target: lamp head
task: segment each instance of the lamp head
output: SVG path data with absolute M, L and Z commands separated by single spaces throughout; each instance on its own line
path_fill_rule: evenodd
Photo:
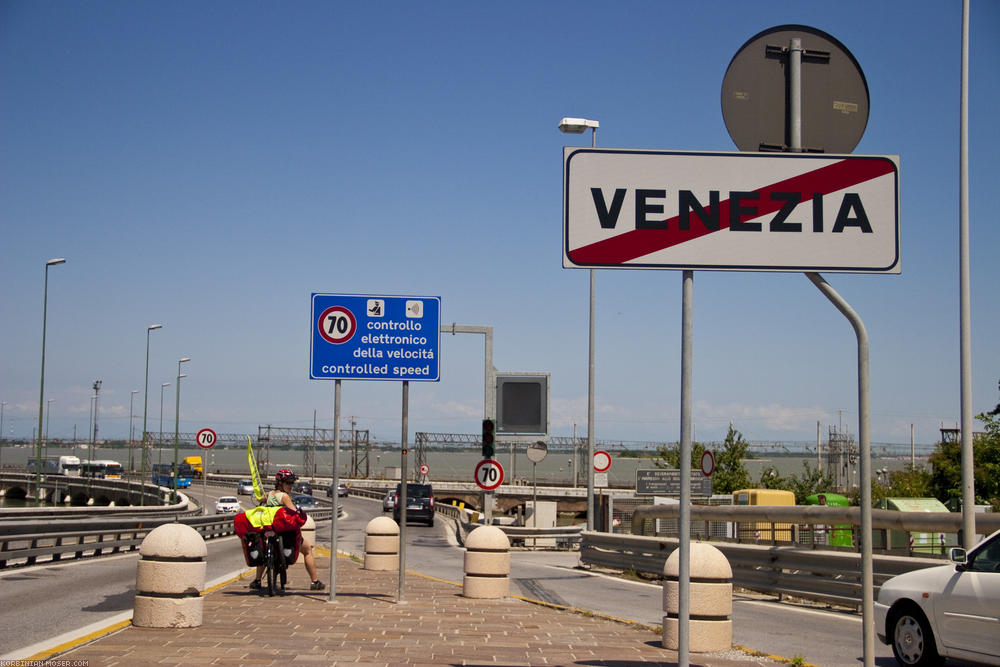
M 55 259 L 51 259 L 46 262 L 46 266 L 61 264 L 66 262 L 66 258 L 53 258 Z
M 148 331 L 154 330 L 162 328 L 162 324 L 153 324 L 149 326 L 148 327 Z
M 559 130 L 564 133 L 576 134 L 580 134 L 584 132 L 588 129 L 595 129 L 599 127 L 599 121 L 580 118 L 563 118 L 558 125 Z

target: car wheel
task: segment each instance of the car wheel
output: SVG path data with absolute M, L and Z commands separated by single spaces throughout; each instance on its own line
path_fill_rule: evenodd
M 936 645 L 931 628 L 923 613 L 918 608 L 909 607 L 901 610 L 893 616 L 891 624 L 891 644 L 895 658 L 902 665 L 917 667 L 923 667 L 931 665 L 938 665 L 942 662 L 936 650 Z

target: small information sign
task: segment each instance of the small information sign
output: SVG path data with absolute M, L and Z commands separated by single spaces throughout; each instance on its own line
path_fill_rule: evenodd
M 681 482 L 680 469 L 637 469 L 636 474 L 636 495 L 645 495 L 679 496 L 681 492 Z M 690 482 L 692 495 L 709 497 L 712 493 L 712 483 L 709 477 L 692 475 Z

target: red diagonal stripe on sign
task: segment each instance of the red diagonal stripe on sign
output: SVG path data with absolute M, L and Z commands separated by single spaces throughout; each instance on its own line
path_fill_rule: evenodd
M 637 229 L 569 251 L 570 260 L 578 264 L 620 264 L 715 232 L 728 229 L 730 222 L 730 199 L 719 202 L 720 216 L 720 230 L 709 230 L 692 214 L 690 228 L 686 230 L 679 229 L 679 216 L 667 219 L 667 229 Z M 772 192 L 799 192 L 803 202 L 810 200 L 814 193 L 828 194 L 894 172 L 895 164 L 887 159 L 846 159 L 752 191 L 760 195 L 754 202 L 758 211 L 754 216 L 740 216 L 740 222 L 776 212 L 784 205 L 785 201 L 771 201 Z M 711 207 L 705 206 L 706 211 L 712 213 Z

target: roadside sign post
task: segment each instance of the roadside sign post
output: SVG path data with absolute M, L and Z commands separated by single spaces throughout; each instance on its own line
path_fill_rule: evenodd
M 731 137 L 741 150 L 785 152 L 721 154 L 564 148 L 563 194 L 564 198 L 563 266 L 567 268 L 649 268 L 682 270 L 682 300 L 680 469 L 682 478 L 679 521 L 678 614 L 677 652 L 680 667 L 689 665 L 690 577 L 690 510 L 693 301 L 694 269 L 803 272 L 852 324 L 858 339 L 859 436 L 861 453 L 861 534 L 871 535 L 868 338 L 861 319 L 818 272 L 899 273 L 898 156 L 848 156 L 862 136 L 868 116 L 868 88 L 858 64 L 846 48 L 830 35 L 806 26 L 781 26 L 764 31 L 747 41 L 730 63 L 723 85 L 723 114 Z M 864 651 L 865 667 L 874 667 L 874 639 L 871 540 L 861 541 Z M 803 76 L 804 54 L 810 67 L 821 67 L 821 76 Z M 758 121 L 773 118 L 780 126 L 775 136 Z M 678 169 L 664 167 L 667 158 L 684 162 Z M 821 161 L 803 169 L 810 157 Z
M 400 502 L 401 512 L 397 603 L 404 599 L 408 408 L 409 381 L 440 381 L 439 353 L 441 297 L 394 296 L 312 293 L 311 304 L 309 371 L 311 380 L 335 380 L 334 419 L 333 486 L 339 486 L 338 460 L 340 439 L 341 380 L 402 381 Z M 336 598 L 337 517 L 339 501 L 335 501 L 331 519 L 330 603 Z
M 609 486 L 609 473 L 612 463 L 612 457 L 607 451 L 601 450 L 596 450 L 593 456 L 593 487 L 599 490 L 600 502 L 595 503 L 595 506 L 604 508 L 603 499 L 603 490 Z M 608 524 L 609 531 L 611 531 L 612 517 L 608 517 Z
M 207 503 L 208 450 L 213 447 L 217 440 L 217 434 L 212 428 L 203 428 L 196 433 L 196 442 L 201 449 L 205 450 L 205 456 L 202 465 L 203 491 L 202 496 L 202 511 L 203 515 L 208 515 Z M 174 486 L 176 490 L 177 472 L 175 466 L 175 473 Z
M 533 466 L 532 470 L 533 492 L 533 526 L 537 529 L 537 516 L 538 512 L 537 499 L 537 488 L 536 465 L 547 457 L 547 444 L 542 441 L 527 445 L 526 452 L 527 458 L 532 462 Z

